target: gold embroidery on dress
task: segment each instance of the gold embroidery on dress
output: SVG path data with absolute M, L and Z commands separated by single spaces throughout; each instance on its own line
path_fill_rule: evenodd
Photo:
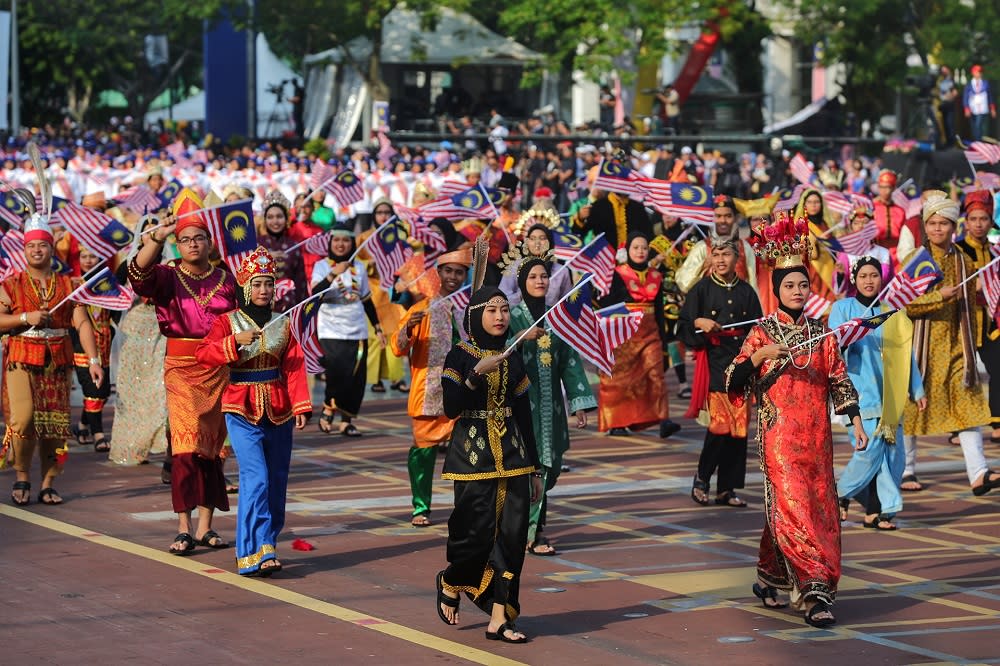
M 267 329 L 262 336 L 249 345 L 243 347 L 239 351 L 241 361 L 245 361 L 265 353 L 280 359 L 288 342 L 290 329 L 288 319 Z M 246 330 L 261 330 L 253 320 L 240 310 L 229 313 L 231 327 L 234 334 Z
M 237 558 L 237 564 L 239 569 L 244 569 L 256 566 L 261 563 L 262 560 L 266 555 L 275 553 L 275 547 L 270 544 L 264 544 L 258 552 L 248 556 L 240 558 Z

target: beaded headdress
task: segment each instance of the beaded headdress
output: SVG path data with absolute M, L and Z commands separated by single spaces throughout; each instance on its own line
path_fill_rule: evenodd
M 805 218 L 794 219 L 785 212 L 780 212 L 756 229 L 758 233 L 750 241 L 756 255 L 774 268 L 789 268 L 803 265 L 803 255 L 809 250 L 808 231 L 808 224 Z
M 266 194 L 263 200 L 263 210 L 266 211 L 272 206 L 279 206 L 287 213 L 291 204 L 286 197 L 277 189 L 273 189 Z
M 560 226 L 560 219 L 558 213 L 552 209 L 532 208 L 522 213 L 514 224 L 512 230 L 516 236 L 522 235 L 526 229 L 535 224 L 542 224 L 551 229 L 555 229 Z
M 259 246 L 244 259 L 236 276 L 237 283 L 243 288 L 245 301 L 249 304 L 250 300 L 251 281 L 256 277 L 275 277 L 275 263 L 272 255 L 266 248 Z

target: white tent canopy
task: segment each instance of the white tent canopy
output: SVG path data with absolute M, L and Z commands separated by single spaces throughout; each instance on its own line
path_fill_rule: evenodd
M 424 64 L 432 66 L 489 65 L 517 65 L 541 59 L 541 55 L 511 39 L 494 33 L 469 15 L 442 6 L 434 31 L 421 31 L 418 13 L 399 5 L 388 13 L 383 22 L 380 60 L 383 65 Z M 360 37 L 346 44 L 351 58 L 345 58 L 344 50 L 338 47 L 304 57 L 303 63 L 306 79 L 305 129 L 308 137 L 317 137 L 328 121 L 333 118 L 329 135 L 338 145 L 344 145 L 354 133 L 369 100 L 368 88 L 356 68 L 342 66 L 348 63 L 364 66 L 371 53 L 371 41 Z
M 267 89 L 297 77 L 296 73 L 272 52 L 264 35 L 260 33 L 256 39 L 256 79 L 257 125 L 256 136 L 280 136 L 283 132 L 293 129 L 291 104 L 286 100 L 292 95 L 292 87 L 288 85 L 284 86 L 284 101 L 279 106 L 276 96 Z M 202 91 L 173 106 L 173 117 L 175 121 L 203 121 L 205 117 L 205 93 Z M 160 122 L 169 117 L 169 109 L 165 108 L 146 113 L 146 124 Z

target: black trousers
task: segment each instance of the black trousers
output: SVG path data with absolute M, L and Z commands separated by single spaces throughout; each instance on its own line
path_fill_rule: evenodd
M 744 487 L 746 472 L 747 448 L 747 437 L 739 438 L 726 435 L 718 435 L 707 431 L 698 466 L 698 479 L 708 483 L 714 473 L 718 472 L 717 485 L 717 492 L 720 493 Z
M 989 394 L 988 398 L 991 415 L 991 428 L 1000 429 L 1000 339 L 996 340 L 987 340 L 978 350 L 981 359 L 989 375 Z
M 335 407 L 347 421 L 359 414 L 365 392 L 365 382 L 367 374 L 367 340 L 351 340 L 319 339 L 324 356 L 322 362 L 326 373 L 325 405 Z

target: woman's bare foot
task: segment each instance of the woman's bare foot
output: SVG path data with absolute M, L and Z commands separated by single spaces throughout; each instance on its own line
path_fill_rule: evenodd
M 458 607 L 451 607 L 444 603 L 440 603 L 441 610 L 448 623 L 453 625 L 457 625 L 459 621 L 459 611 Z M 458 593 L 453 593 L 443 588 L 442 594 L 450 599 L 456 600 L 460 599 Z

